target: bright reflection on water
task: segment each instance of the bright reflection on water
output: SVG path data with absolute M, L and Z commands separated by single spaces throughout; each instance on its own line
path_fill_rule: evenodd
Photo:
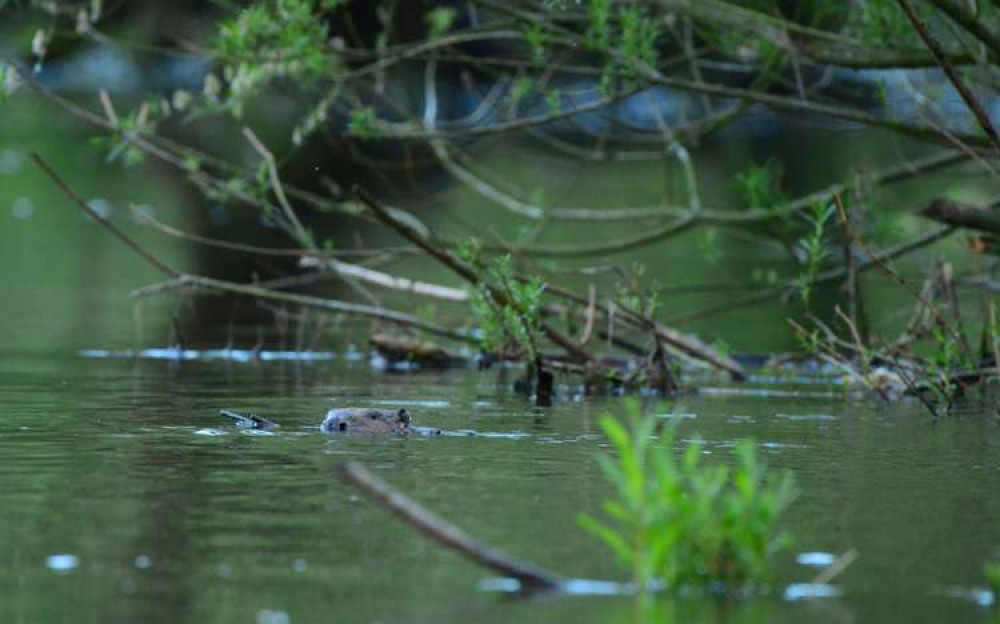
M 632 599 L 612 596 L 569 596 L 517 600 L 479 587 L 493 575 L 443 551 L 332 478 L 339 462 L 363 460 L 381 476 L 481 539 L 569 576 L 627 581 L 603 546 L 575 526 L 580 511 L 596 512 L 608 491 L 593 456 L 607 446 L 595 423 L 618 400 L 566 401 L 541 411 L 496 386 L 496 373 L 392 374 L 373 372 L 365 362 L 174 362 L 17 355 L 0 359 L 0 622 L 233 622 L 250 623 L 357 622 L 634 622 Z M 660 601 L 645 616 L 655 622 L 931 622 L 984 620 L 981 565 L 1000 545 L 997 417 L 973 407 L 934 424 L 916 404 L 887 408 L 841 400 L 838 390 L 814 386 L 784 389 L 780 396 L 716 392 L 648 408 L 678 424 L 682 441 L 702 436 L 713 459 L 726 462 L 737 439 L 754 436 L 773 467 L 794 469 L 802 492 L 786 520 L 797 541 L 779 563 L 780 584 L 769 597 L 731 604 L 700 600 Z M 326 409 L 336 405 L 411 406 L 417 423 L 460 435 L 408 438 L 326 437 L 315 429 Z M 220 408 L 255 411 L 283 425 L 269 436 L 238 430 L 217 415 Z M 829 586 L 809 585 L 832 557 L 855 547 L 859 558 Z

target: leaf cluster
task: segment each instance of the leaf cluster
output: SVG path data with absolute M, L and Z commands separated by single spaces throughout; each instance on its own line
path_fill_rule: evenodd
M 537 278 L 522 280 L 516 276 L 512 258 L 508 255 L 490 259 L 489 263 L 483 262 L 476 240 L 471 240 L 459 248 L 459 256 L 476 269 L 481 280 L 470 296 L 470 308 L 480 330 L 482 348 L 486 351 L 498 351 L 511 344 L 534 360 L 537 355 L 536 336 L 540 330 L 542 296 L 545 290 L 545 283 Z M 495 293 L 500 293 L 506 301 L 499 301 Z
M 767 210 L 788 202 L 788 197 L 783 191 L 781 187 L 783 173 L 780 164 L 773 160 L 769 160 L 762 165 L 752 165 L 745 171 L 736 175 L 735 181 L 737 192 L 743 196 L 748 207 L 755 210 L 759 209 Z
M 214 52 L 225 64 L 222 71 L 227 87 L 217 103 L 224 109 L 237 116 L 241 115 L 244 104 L 277 79 L 286 79 L 301 83 L 308 83 L 329 77 L 337 65 L 337 58 L 328 45 L 329 37 L 324 15 L 338 6 L 339 2 L 328 0 L 276 0 L 272 2 L 253 4 L 244 10 L 235 18 L 221 23 L 214 44 Z
M 803 268 L 798 279 L 798 285 L 800 296 L 807 307 L 811 299 L 812 289 L 818 277 L 819 273 L 829 258 L 830 254 L 826 241 L 828 222 L 836 210 L 835 205 L 818 202 L 812 206 L 811 211 L 804 215 L 809 227 L 807 235 L 798 241 L 795 246 L 795 252 Z

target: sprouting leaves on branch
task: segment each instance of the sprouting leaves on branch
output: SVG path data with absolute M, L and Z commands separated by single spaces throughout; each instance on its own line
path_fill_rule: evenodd
M 221 24 L 214 45 L 216 53 L 223 64 L 222 73 L 226 87 L 220 90 L 222 108 L 238 117 L 242 114 L 246 102 L 279 79 L 305 84 L 328 78 L 338 66 L 338 60 L 328 45 L 330 37 L 323 16 L 338 6 L 337 2 L 306 0 L 275 0 L 271 2 L 255 4 L 240 12 L 238 16 Z
M 810 303 L 814 285 L 817 277 L 830 255 L 826 240 L 828 224 L 836 211 L 836 206 L 818 201 L 804 217 L 809 227 L 807 235 L 796 243 L 795 251 L 803 270 L 799 277 L 799 291 L 801 298 L 807 307 Z
M 540 329 L 542 296 L 545 290 L 545 283 L 537 278 L 521 279 L 516 275 L 511 257 L 507 255 L 484 261 L 479 243 L 473 238 L 462 244 L 459 250 L 460 258 L 477 269 L 481 282 L 470 294 L 470 309 L 477 321 L 481 336 L 481 345 L 484 351 L 497 352 L 513 346 L 533 361 L 538 353 L 536 337 Z M 500 292 L 507 301 L 498 301 L 493 292 Z

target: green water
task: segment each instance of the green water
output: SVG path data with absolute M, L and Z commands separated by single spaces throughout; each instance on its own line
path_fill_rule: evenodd
M 579 400 L 564 386 L 554 407 L 538 411 L 490 372 L 391 375 L 342 357 L 327 363 L 162 362 L 82 358 L 77 349 L 115 349 L 166 345 L 169 314 L 193 324 L 197 316 L 184 300 L 147 301 L 137 316 L 127 293 L 161 278 L 75 211 L 25 159 L 29 150 L 40 150 L 88 199 L 105 198 L 118 225 L 177 268 L 190 266 L 191 249 L 139 226 L 127 215 L 128 202 L 150 204 L 162 219 L 182 227 L 194 207 L 188 195 L 155 168 L 123 171 L 106 165 L 91 150 L 66 147 L 90 134 L 29 106 L 6 107 L 0 145 L 0 540 L 0 622 L 196 622 L 269 624 L 327 622 L 635 622 L 631 598 L 569 596 L 522 600 L 481 590 L 478 583 L 491 575 L 433 544 L 334 479 L 337 465 L 360 459 L 387 480 L 483 540 L 569 576 L 625 580 L 608 551 L 575 525 L 578 512 L 596 513 L 609 492 L 594 458 L 606 445 L 595 424 L 602 412 L 619 410 L 619 400 Z M 726 461 L 736 439 L 756 438 L 773 468 L 794 470 L 802 493 L 785 519 L 796 545 L 778 561 L 778 583 L 769 597 L 724 604 L 703 600 L 659 601 L 647 622 L 986 622 L 994 616 L 967 597 L 983 584 L 981 565 L 1000 548 L 1000 429 L 993 407 L 971 403 L 934 423 L 917 403 L 887 407 L 847 400 L 821 385 L 796 388 L 804 394 L 714 392 L 720 382 L 708 380 L 704 392 L 652 410 L 683 414 L 681 438 L 704 437 L 712 460 Z M 665 285 L 746 282 L 754 267 L 775 264 L 747 244 L 727 240 L 718 264 L 700 262 L 702 239 L 693 235 L 643 258 Z M 398 439 L 323 436 L 315 428 L 326 408 L 346 405 L 408 405 L 420 424 L 480 435 Z M 697 326 L 706 339 L 724 338 L 736 351 L 785 348 L 794 344 L 780 319 L 787 309 L 775 304 L 733 312 Z M 796 563 L 799 553 L 841 553 L 857 548 L 858 560 L 833 581 L 842 596 L 792 601 L 782 598 L 789 584 L 812 581 L 820 569 Z M 274 436 L 241 433 L 217 416 L 220 407 L 257 411 L 284 424 Z M 664 301 L 669 315 L 720 301 L 718 293 L 690 291 Z M 429 280 L 456 283 L 428 262 L 407 260 L 385 268 Z M 896 307 L 887 279 L 871 276 L 865 283 L 872 300 Z M 362 341 L 368 331 L 331 326 L 335 342 Z M 465 210 L 482 209 L 465 194 L 444 198 Z M 582 185 L 562 198 L 569 205 L 595 190 Z M 597 173 L 564 177 L 566 186 L 580 178 L 603 184 Z M 236 342 L 247 348 L 257 339 L 251 331 Z
M 335 468 L 348 459 L 364 461 L 383 477 L 480 538 L 567 575 L 604 579 L 624 578 L 606 550 L 574 525 L 578 511 L 595 512 L 608 491 L 593 456 L 607 444 L 595 428 L 596 417 L 619 402 L 563 399 L 553 408 L 538 411 L 496 384 L 495 373 L 375 374 L 365 361 L 310 364 L 163 363 L 20 355 L 0 358 L 0 562 L 0 622 L 632 622 L 632 602 L 625 597 L 560 597 L 522 601 L 480 590 L 477 581 L 492 576 L 426 540 L 334 479 Z M 681 438 L 703 435 L 714 458 L 725 460 L 735 439 L 755 437 L 772 467 L 794 469 L 802 492 L 785 521 L 797 542 L 780 561 L 777 595 L 731 604 L 686 600 L 662 603 L 656 621 L 713 622 L 895 622 L 986 621 L 990 612 L 950 593 L 982 586 L 980 564 L 1000 543 L 1000 502 L 996 494 L 1000 436 L 995 417 L 969 411 L 934 423 L 916 406 L 878 408 L 817 395 L 813 397 L 704 396 L 681 399 L 669 411 L 684 415 Z M 410 405 L 420 423 L 455 431 L 469 429 L 484 435 L 397 439 L 323 436 L 315 427 L 329 405 Z M 785 585 L 812 580 L 818 569 L 795 563 L 798 552 L 838 553 L 857 548 L 860 558 L 835 582 L 844 596 L 789 602 L 779 596 Z M 276 435 L 252 435 L 229 426 L 216 415 L 219 407 L 251 408 L 283 422 Z

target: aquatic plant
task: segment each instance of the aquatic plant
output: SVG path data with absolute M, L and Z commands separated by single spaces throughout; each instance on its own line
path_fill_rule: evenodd
M 769 579 L 771 557 L 789 543 L 789 535 L 776 529 L 777 519 L 795 496 L 795 486 L 790 472 L 775 476 L 759 461 L 755 444 L 747 439 L 735 446 L 736 466 L 704 464 L 704 446 L 697 441 L 678 454 L 674 449 L 675 435 L 674 426 L 659 427 L 662 423 L 652 416 L 643 416 L 638 402 L 626 403 L 627 425 L 608 415 L 599 423 L 615 448 L 616 454 L 600 456 L 602 469 L 615 488 L 617 497 L 602 504 L 610 523 L 582 514 L 578 523 L 610 547 L 622 563 L 628 565 L 640 590 L 660 581 L 669 589 L 693 588 L 730 593 L 758 587 Z

